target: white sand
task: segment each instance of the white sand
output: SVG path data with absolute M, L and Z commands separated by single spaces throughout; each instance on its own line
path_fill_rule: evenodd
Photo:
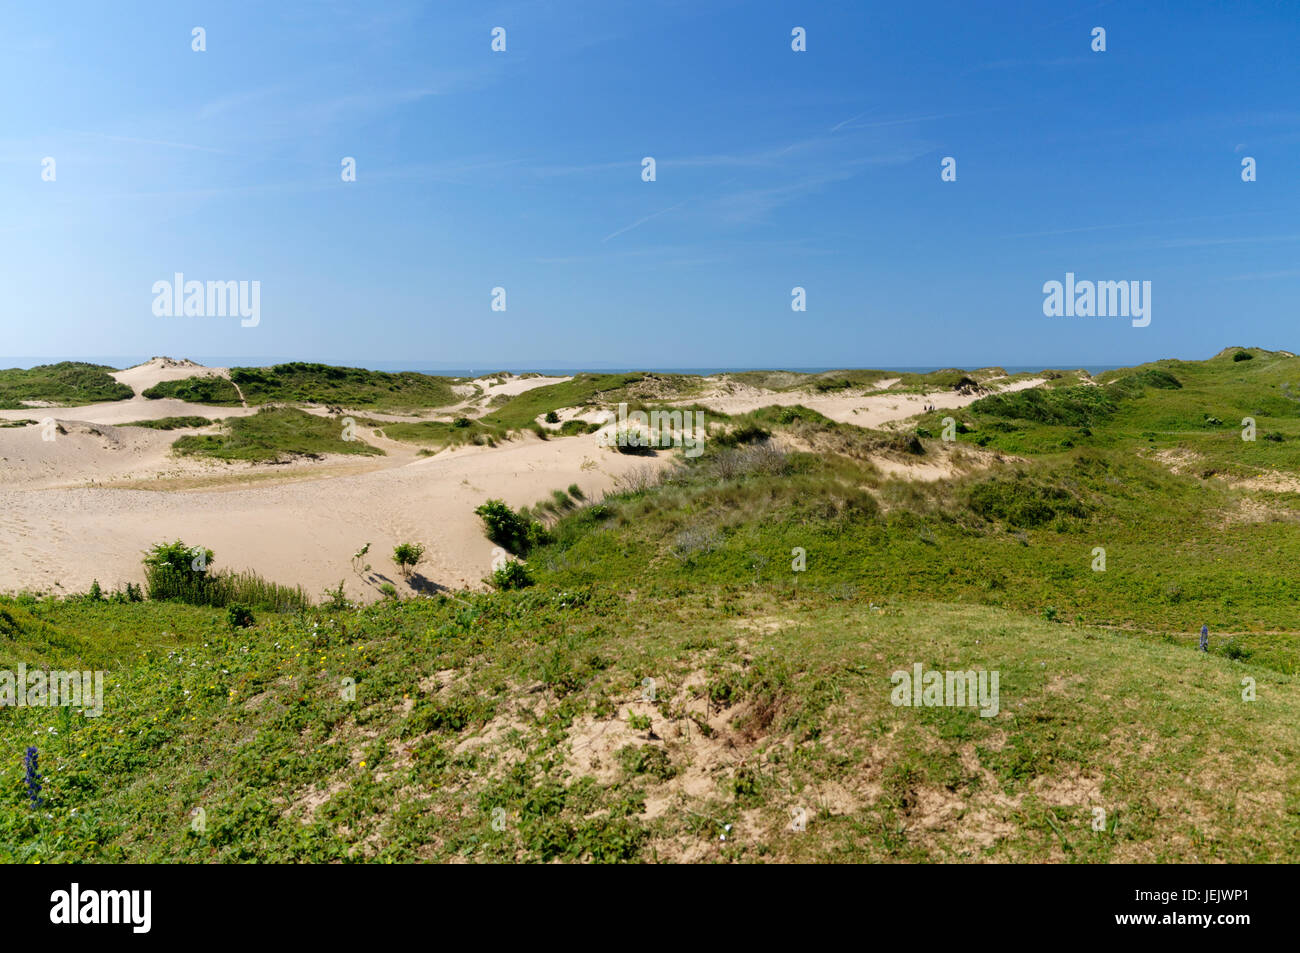
M 601 448 L 592 435 L 547 442 L 531 437 L 490 448 L 467 447 L 359 473 L 182 491 L 103 488 L 21 488 L 6 480 L 0 494 L 0 590 L 48 589 L 60 582 L 66 591 L 84 590 L 95 577 L 107 588 L 141 579 L 140 553 L 152 543 L 178 538 L 214 549 L 218 567 L 255 570 L 271 580 L 302 584 L 313 596 L 343 579 L 349 595 L 373 597 L 350 570 L 350 556 L 369 541 L 371 565 L 395 584 L 402 582 L 389 556 L 397 542 L 423 542 L 429 553 L 417 570 L 430 581 L 453 588 L 477 583 L 491 568 L 492 548 L 473 509 L 492 496 L 516 507 L 535 503 L 553 490 L 577 483 L 587 495 L 597 496 L 612 487 L 616 476 L 648 461 Z M 42 442 L 33 427 L 20 432 L 34 448 L 23 459 L 25 467 L 54 479 L 71 454 L 127 462 L 166 447 L 175 436 L 146 430 L 123 449 L 94 451 L 90 435 L 60 436 L 52 445 Z M 100 464 L 105 478 L 123 468 Z M 267 468 L 239 467 L 236 474 Z M 0 455 L 10 456 L 7 439 Z
M 161 382 L 182 379 L 194 376 L 215 376 L 229 378 L 229 368 L 206 367 L 186 359 L 178 360 L 166 357 L 154 357 L 150 361 L 109 375 L 119 382 L 132 387 L 137 395 Z
M 926 404 L 945 410 L 963 407 L 986 395 L 982 393 L 963 394 L 949 390 L 925 394 L 865 393 L 857 395 L 837 394 L 829 396 L 803 391 L 771 392 L 729 381 L 728 393 L 710 394 L 678 402 L 682 404 L 696 404 L 728 414 L 741 414 L 768 406 L 802 405 L 833 420 L 873 429 L 923 413 Z M 985 382 L 991 391 L 1008 393 L 1044 384 L 1044 379 L 1035 378 L 1015 382 L 1002 388 Z

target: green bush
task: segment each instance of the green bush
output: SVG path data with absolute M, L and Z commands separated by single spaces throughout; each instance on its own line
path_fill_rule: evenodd
M 124 604 L 144 601 L 144 594 L 142 589 L 139 585 L 132 583 L 127 583 L 124 590 L 116 590 L 109 595 L 108 601 L 115 604 Z
M 213 551 L 202 547 L 191 547 L 178 540 L 171 543 L 157 544 L 147 551 L 143 560 L 147 594 L 150 600 L 168 600 L 203 606 L 222 607 L 239 604 L 276 611 L 302 610 L 310 606 L 311 602 L 302 588 L 285 586 L 267 581 L 254 572 L 230 573 L 214 573 L 210 571 L 214 558 Z M 133 601 L 132 588 L 129 584 L 123 601 Z M 138 587 L 133 596 L 138 600 Z
M 497 590 L 509 590 L 526 588 L 533 585 L 534 581 L 526 567 L 522 562 L 510 561 L 503 567 L 494 571 L 490 578 L 491 583 Z
M 490 499 L 474 510 L 484 521 L 487 537 L 514 555 L 524 558 L 534 547 L 550 541 L 549 534 L 539 522 L 514 511 L 501 500 Z
M 654 456 L 655 450 L 649 444 L 650 436 L 642 431 L 630 429 L 620 429 L 613 437 L 613 445 L 617 452 L 627 455 Z
M 252 612 L 248 607 L 238 603 L 230 605 L 227 610 L 227 621 L 231 628 L 247 628 L 253 625 L 255 620 Z
M 1233 356 L 1232 360 L 1235 362 L 1247 361 L 1253 359 L 1253 355 L 1245 351 L 1238 350 Z
M 404 576 L 408 576 L 423 557 L 426 548 L 421 544 L 407 542 L 397 545 L 394 550 L 393 558 Z
M 1243 646 L 1234 638 L 1230 640 L 1222 646 L 1222 652 L 1227 658 L 1239 661 L 1246 661 L 1253 655 L 1253 651 Z
M 596 423 L 584 421 L 579 419 L 571 419 L 562 424 L 559 431 L 561 435 L 567 436 L 580 435 L 594 432 L 600 429 L 600 425 Z
M 341 579 L 337 587 L 333 589 L 327 588 L 324 591 L 325 600 L 321 606 L 328 611 L 339 611 L 353 608 L 344 591 L 344 581 Z
M 770 431 L 750 422 L 739 426 L 728 432 L 717 435 L 713 441 L 719 446 L 728 447 L 757 442 L 768 439 L 771 435 Z
M 999 520 L 1012 527 L 1031 528 L 1048 523 L 1059 517 L 1085 518 L 1088 514 L 1088 507 L 1063 488 L 1035 483 L 1023 477 L 1012 480 L 991 479 L 977 484 L 969 490 L 968 505 L 972 511 L 988 520 Z
M 214 558 L 213 551 L 200 547 L 191 547 L 178 540 L 171 543 L 155 544 L 145 555 L 143 560 L 148 598 L 156 600 L 176 599 L 193 604 L 204 605 L 217 604 L 210 601 L 209 592 L 212 588 L 212 580 L 207 574 Z

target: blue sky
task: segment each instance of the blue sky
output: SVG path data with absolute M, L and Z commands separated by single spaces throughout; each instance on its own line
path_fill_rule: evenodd
M 1 355 L 52 357 L 155 354 L 485 366 L 1077 366 L 1208 355 L 1231 343 L 1300 350 L 1296 310 L 1300 282 L 1300 16 L 1293 2 L 1052 3 L 680 2 L 263 2 L 9 4 L 0 36 L 0 81 L 7 92 L 0 146 L 0 280 L 4 292 Z M 179 271 L 188 279 L 261 281 L 261 323 L 248 329 L 228 317 L 155 317 L 151 285 Z M 1070 271 L 1082 279 L 1151 281 L 1152 320 L 1044 317 L 1042 284 Z M 1257 159 L 1258 182 L 1241 182 L 1241 157 Z M 940 181 L 942 157 L 957 158 L 957 182 Z M 340 181 L 342 157 L 356 157 L 357 182 Z M 657 182 L 641 181 L 641 157 L 656 157 Z M 792 287 L 807 289 L 807 312 L 790 311 Z M 790 50 L 794 26 L 806 28 L 807 52 Z M 489 308 L 495 286 L 507 289 L 507 311 Z M 1106 28 L 1106 52 L 1091 51 L 1094 26 Z M 506 52 L 490 50 L 495 26 L 506 28 Z M 190 49 L 194 26 L 206 29 L 206 52 Z M 41 181 L 43 157 L 56 159 L 56 181 Z

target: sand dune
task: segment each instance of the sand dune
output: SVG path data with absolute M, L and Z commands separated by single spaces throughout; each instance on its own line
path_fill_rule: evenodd
M 195 376 L 216 376 L 229 378 L 229 368 L 207 367 L 186 359 L 179 360 L 166 357 L 154 357 L 150 361 L 109 375 L 119 382 L 132 387 L 137 396 L 146 390 L 162 382 L 182 379 Z
M 740 414 L 775 405 L 781 406 L 802 405 L 836 421 L 874 429 L 921 414 L 928 404 L 944 410 L 962 408 L 980 398 L 985 393 L 964 393 L 948 390 L 924 394 L 875 393 L 869 391 L 858 395 L 839 394 L 825 396 L 803 391 L 771 392 L 730 381 L 725 389 L 678 402 L 682 404 L 696 404 L 728 414 Z M 1000 388 L 994 382 L 989 390 L 1011 392 L 1041 385 L 1045 382 L 1041 377 L 1014 382 Z M 896 383 L 895 379 L 879 382 L 877 389 Z
M 544 441 L 530 434 L 494 447 L 462 447 L 423 457 L 417 447 L 364 432 L 363 438 L 386 451 L 383 457 L 334 456 L 282 465 L 231 464 L 172 456 L 170 448 L 178 433 L 118 425 L 131 421 L 193 415 L 215 418 L 255 413 L 257 408 L 207 407 L 170 399 L 146 400 L 138 394 L 159 381 L 224 370 L 159 358 L 114 375 L 138 392 L 131 400 L 77 407 L 0 411 L 0 418 L 54 419 L 60 428 L 53 441 L 43 440 L 40 425 L 0 428 L 0 590 L 84 591 L 95 578 L 107 589 L 142 580 L 140 555 L 151 544 L 177 538 L 214 549 L 218 568 L 251 569 L 274 581 L 304 586 L 313 597 L 342 581 L 351 598 L 377 598 L 376 579 L 368 583 L 351 572 L 350 556 L 368 542 L 374 573 L 408 591 L 389 556 L 397 542 L 418 541 L 428 548 L 415 587 L 477 585 L 490 570 L 494 552 L 473 509 L 487 498 L 501 498 L 514 507 L 535 503 L 553 490 L 576 483 L 588 497 L 598 497 L 634 468 L 663 466 L 673 457 L 666 451 L 653 458 L 622 455 L 599 444 L 597 433 Z M 803 404 L 836 420 L 877 428 L 920 413 L 926 404 L 955 409 L 977 398 L 949 391 L 925 395 L 866 392 L 826 396 L 794 392 L 770 392 L 730 382 L 692 402 L 733 414 L 774 404 Z M 502 384 L 481 377 L 456 410 L 481 412 L 496 394 L 514 395 L 570 377 L 506 378 Z M 378 419 L 410 420 L 410 416 L 354 411 Z M 595 419 L 590 410 L 575 408 L 560 414 Z M 1033 379 L 1009 386 L 1017 390 L 1040 383 Z M 446 408 L 419 416 L 447 415 Z
M 349 557 L 369 541 L 372 566 L 398 584 L 401 580 L 387 556 L 399 541 L 424 542 L 429 553 L 418 571 L 431 582 L 452 587 L 475 584 L 490 571 L 493 548 L 472 509 L 491 496 L 517 506 L 535 503 L 550 490 L 576 483 L 590 496 L 611 489 L 617 476 L 648 461 L 618 454 L 597 445 L 594 435 L 549 442 L 528 438 L 493 448 L 468 447 L 359 474 L 196 491 L 89 488 L 30 489 L 5 487 L 0 493 L 0 591 L 23 588 L 82 590 L 96 577 L 106 587 L 141 579 L 140 553 L 154 542 L 179 538 L 215 549 L 219 567 L 255 570 L 276 581 L 303 584 L 313 596 L 343 579 L 350 596 L 374 598 L 377 594 L 350 572 Z M 59 455 L 43 462 L 49 476 L 58 471 L 58 461 L 91 450 L 87 445 L 62 437 L 52 445 Z M 151 438 L 168 436 L 144 430 L 146 437 L 131 446 L 103 453 L 157 452 Z

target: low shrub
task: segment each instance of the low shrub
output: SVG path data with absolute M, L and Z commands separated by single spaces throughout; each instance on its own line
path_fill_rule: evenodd
M 484 522 L 487 537 L 514 555 L 524 557 L 535 547 L 549 541 L 549 534 L 539 522 L 516 512 L 499 499 L 489 499 L 474 511 Z
M 255 620 L 252 612 L 247 606 L 237 603 L 228 606 L 227 611 L 227 621 L 231 628 L 247 628 L 252 626 Z
M 968 505 L 972 511 L 988 520 L 999 520 L 1012 527 L 1029 528 L 1043 525 L 1061 517 L 1086 518 L 1089 508 L 1064 488 L 1036 483 L 1022 476 L 1011 480 L 992 479 L 977 484 L 969 490 Z
M 188 604 L 221 608 L 237 604 L 276 611 L 288 611 L 308 608 L 312 603 L 301 586 L 290 587 L 267 581 L 253 571 L 212 573 L 213 550 L 188 546 L 180 540 L 171 543 L 157 544 L 147 551 L 143 560 L 146 579 L 145 590 L 150 600 L 183 602 Z M 140 591 L 129 586 L 121 601 L 131 601 Z
M 494 588 L 504 591 L 526 588 L 533 585 L 534 581 L 527 568 L 522 562 L 510 561 L 500 568 L 494 571 L 490 577 L 490 581 Z
M 425 552 L 425 547 L 418 543 L 404 542 L 394 547 L 393 558 L 404 576 L 409 576 L 413 569 L 421 560 Z

